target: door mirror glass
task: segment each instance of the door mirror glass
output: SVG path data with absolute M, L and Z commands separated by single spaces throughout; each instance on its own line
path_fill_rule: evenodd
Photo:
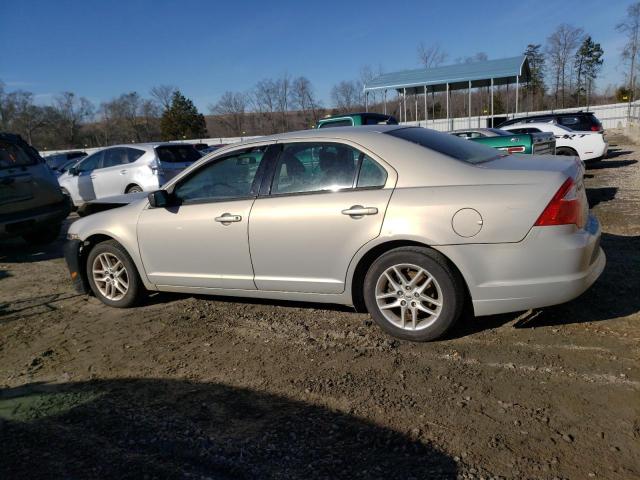
M 164 208 L 170 205 L 170 197 L 169 193 L 165 190 L 160 190 L 149 193 L 148 197 L 150 208 Z

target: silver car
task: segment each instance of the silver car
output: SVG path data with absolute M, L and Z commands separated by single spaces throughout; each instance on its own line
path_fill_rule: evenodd
M 57 178 L 62 189 L 72 199 L 74 206 L 79 207 L 91 200 L 128 193 L 156 190 L 177 174 L 202 157 L 193 146 L 188 144 L 150 143 L 146 144 L 122 145 L 105 148 L 83 159 Z
M 516 158 L 458 137 L 418 127 L 372 126 L 303 131 L 258 139 L 224 148 L 206 157 L 147 198 L 81 219 L 71 226 L 65 254 L 77 290 L 92 291 L 105 304 L 116 307 L 133 306 L 144 290 L 154 290 L 345 304 L 367 309 L 382 329 L 399 338 L 422 341 L 439 337 L 455 323 L 468 301 L 477 316 L 517 311 L 565 302 L 581 294 L 599 277 L 605 265 L 605 256 L 599 246 L 600 228 L 597 219 L 588 212 L 581 164 L 572 158 L 542 157 Z

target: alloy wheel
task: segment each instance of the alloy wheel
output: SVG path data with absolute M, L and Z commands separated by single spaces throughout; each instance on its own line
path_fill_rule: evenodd
M 106 252 L 100 254 L 94 259 L 92 267 L 93 280 L 100 293 L 108 300 L 117 301 L 122 299 L 127 293 L 129 286 L 129 276 L 124 264 L 117 256 L 111 253 Z
M 433 324 L 438 318 L 442 310 L 444 300 L 441 288 L 433 276 L 425 269 L 413 264 L 398 264 L 387 268 L 379 277 L 376 283 L 375 292 L 376 304 L 383 316 L 396 327 L 406 330 L 422 330 Z

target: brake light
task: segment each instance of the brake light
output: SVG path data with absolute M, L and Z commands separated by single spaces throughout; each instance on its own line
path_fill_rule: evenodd
M 598 132 L 600 131 L 600 128 L 597 126 L 594 125 L 590 127 L 591 131 Z
M 572 178 L 568 178 L 559 189 L 549 203 L 536 222 L 534 226 L 543 226 L 566 225 L 574 224 L 580 228 L 583 227 L 582 208 L 582 202 L 578 195 L 576 185 Z
M 525 147 L 523 146 L 515 146 L 513 147 L 507 147 L 499 148 L 499 150 L 503 151 L 507 151 L 508 154 L 521 153 L 525 151 Z
M 157 164 L 150 164 L 149 167 L 154 175 L 160 176 L 164 174 L 164 172 L 161 166 Z

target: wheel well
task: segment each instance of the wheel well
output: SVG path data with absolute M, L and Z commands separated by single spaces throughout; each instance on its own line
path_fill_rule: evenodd
M 132 187 L 136 187 L 141 188 L 138 184 L 132 183 L 131 183 L 127 185 L 125 189 L 125 193 L 129 193 L 128 192 Z
M 572 152 L 574 156 L 579 156 L 576 150 L 571 147 L 563 146 L 564 147 L 560 147 L 556 148 L 556 155 L 558 151 L 560 151 L 564 150 Z
M 404 240 L 397 240 L 384 243 L 373 248 L 362 257 L 355 268 L 353 277 L 351 283 L 351 290 L 353 305 L 358 312 L 366 312 L 363 289 L 364 280 L 368 270 L 375 260 L 388 251 L 401 247 L 416 247 L 431 248 L 430 246 L 419 242 Z M 467 284 L 457 266 L 439 251 L 438 253 L 442 255 L 458 275 L 464 287 L 465 293 L 465 302 L 469 305 L 470 295 Z

